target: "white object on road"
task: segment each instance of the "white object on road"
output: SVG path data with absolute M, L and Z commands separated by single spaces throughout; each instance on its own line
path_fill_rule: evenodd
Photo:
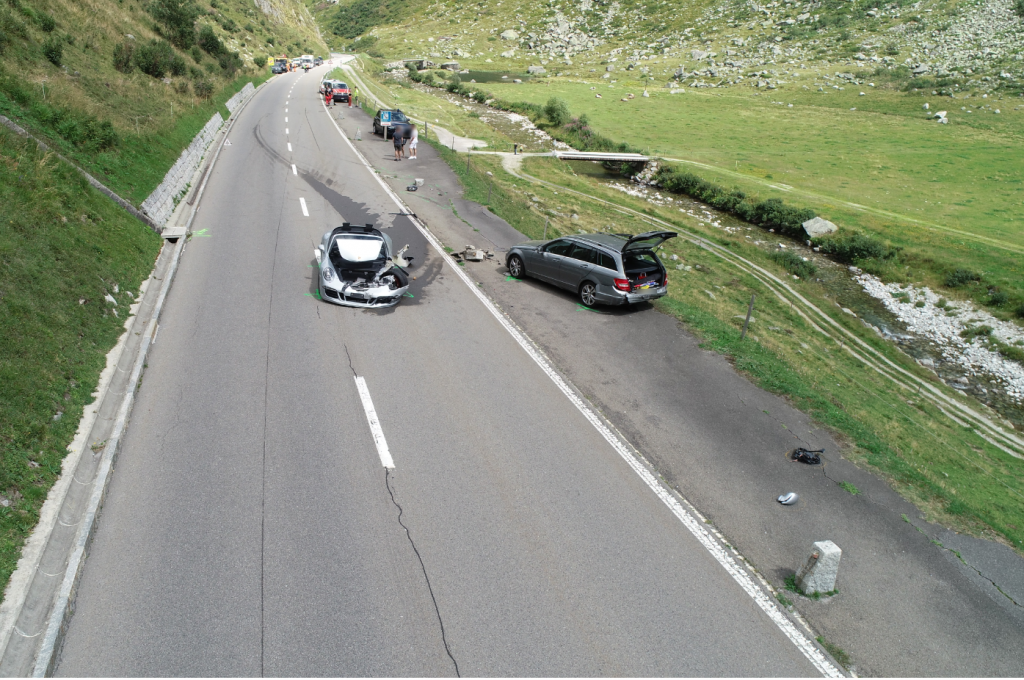
M 292 168 L 293 174 L 297 176 L 297 169 L 294 163 L 291 167 Z
M 309 216 L 309 214 L 307 206 L 305 201 L 304 198 L 300 197 L 300 199 L 299 199 L 303 215 L 307 217 Z
M 798 499 L 798 494 L 791 492 L 781 495 L 777 498 L 778 502 L 784 505 L 792 505 L 796 503 Z
M 835 590 L 838 568 L 842 552 L 840 548 L 828 540 L 813 543 L 814 551 L 808 560 L 796 575 L 796 583 L 802 592 L 809 595 L 816 593 L 829 593 Z
M 368 422 L 375 445 L 383 467 L 390 469 L 395 469 L 394 461 L 391 455 L 364 378 L 356 375 L 355 380 L 357 388 Z

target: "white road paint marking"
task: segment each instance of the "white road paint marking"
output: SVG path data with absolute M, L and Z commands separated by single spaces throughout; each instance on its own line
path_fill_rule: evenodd
M 489 299 L 462 268 L 458 266 L 435 237 L 402 201 L 342 131 L 335 120 L 330 118 L 340 136 L 383 189 L 423 235 L 439 255 L 513 338 L 652 491 L 658 497 L 782 632 L 823 676 L 831 678 L 845 677 L 783 613 L 765 591 L 758 587 L 754 579 L 725 548 L 723 544 L 715 540 L 691 504 L 689 512 L 670 491 L 664 487 L 627 444 L 616 435 L 554 369 L 536 347 Z M 732 548 L 733 553 L 739 558 L 739 552 Z M 329 114 L 325 104 L 323 110 Z
M 394 470 L 395 466 L 381 427 L 369 392 L 364 378 L 356 375 L 355 380 L 357 388 L 371 431 L 377 451 L 383 467 Z
M 289 121 L 288 117 L 286 116 L 284 120 L 284 122 L 288 123 Z
M 292 167 L 293 175 L 297 175 L 297 170 L 295 164 L 292 164 L 291 169 Z
M 303 215 L 307 217 L 309 216 L 309 214 L 306 203 L 304 199 L 305 198 L 300 197 L 300 199 L 299 199 Z
M 288 113 L 288 108 L 286 108 L 285 111 L 285 113 Z
M 287 148 L 290 153 L 292 150 L 292 146 L 290 142 L 287 143 Z
M 289 135 L 289 128 L 286 128 L 286 135 Z

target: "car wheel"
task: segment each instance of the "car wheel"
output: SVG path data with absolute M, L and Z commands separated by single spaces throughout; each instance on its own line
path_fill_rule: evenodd
M 591 307 L 595 306 L 597 304 L 596 287 L 592 282 L 587 281 L 580 286 L 579 293 L 580 300 L 584 306 Z
M 512 255 L 508 261 L 508 268 L 511 276 L 517 279 L 522 279 L 525 274 L 525 268 L 522 259 L 517 255 Z

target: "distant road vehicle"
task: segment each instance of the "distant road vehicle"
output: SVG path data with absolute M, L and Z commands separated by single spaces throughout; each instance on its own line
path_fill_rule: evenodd
M 510 275 L 516 278 L 529 276 L 575 292 L 584 306 L 592 307 L 598 304 L 622 305 L 654 300 L 667 294 L 667 271 L 655 253 L 655 248 L 678 234 L 668 231 L 652 231 L 636 235 L 594 233 L 568 236 L 546 241 L 535 240 L 516 245 L 509 250 L 506 260 Z
M 382 110 L 377 111 L 373 120 L 373 134 L 385 134 L 385 130 L 399 123 L 407 123 L 409 118 L 400 110 Z
M 370 225 L 360 226 L 344 224 L 324 234 L 322 241 L 315 251 L 319 272 L 318 287 L 322 300 L 341 305 L 355 307 L 388 307 L 397 304 L 408 290 L 408 275 L 394 260 L 402 261 L 400 254 L 394 255 L 391 237 Z

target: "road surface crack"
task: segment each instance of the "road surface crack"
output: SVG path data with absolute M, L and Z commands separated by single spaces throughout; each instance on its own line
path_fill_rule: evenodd
M 446 653 L 453 663 L 457 677 L 462 677 L 458 665 L 452 653 L 447 639 L 442 617 L 439 608 L 425 565 L 408 528 L 402 520 L 403 510 L 401 506 L 397 501 L 391 485 L 393 470 L 385 468 L 385 477 L 386 487 L 392 502 L 398 511 L 398 522 L 404 531 L 420 565 L 435 611 L 440 627 L 441 636 Z

